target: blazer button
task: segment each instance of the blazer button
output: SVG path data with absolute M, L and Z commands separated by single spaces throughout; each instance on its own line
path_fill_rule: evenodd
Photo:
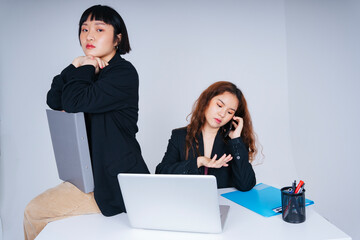
M 235 157 L 239 160 L 240 158 L 240 156 Z

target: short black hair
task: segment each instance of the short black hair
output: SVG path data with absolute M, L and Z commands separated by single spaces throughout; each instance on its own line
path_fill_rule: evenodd
M 80 19 L 79 24 L 79 31 L 78 33 L 80 38 L 81 28 L 84 22 L 91 16 L 91 20 L 97 20 L 102 21 L 107 24 L 112 25 L 114 29 L 114 43 L 117 39 L 117 35 L 121 33 L 121 40 L 116 51 L 120 54 L 124 54 L 129 53 L 131 49 L 128 35 L 126 27 L 124 22 L 121 16 L 112 8 L 108 6 L 100 5 L 95 5 L 85 10 Z

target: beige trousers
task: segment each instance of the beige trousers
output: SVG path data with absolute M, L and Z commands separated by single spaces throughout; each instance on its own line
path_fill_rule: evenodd
M 24 230 L 25 240 L 34 240 L 36 237 L 48 223 L 54 221 L 73 216 L 86 214 L 101 213 L 95 201 L 93 192 L 86 194 L 70 183 L 69 182 L 65 182 L 51 189 L 49 189 L 32 200 L 30 202 L 26 207 L 24 213 Z

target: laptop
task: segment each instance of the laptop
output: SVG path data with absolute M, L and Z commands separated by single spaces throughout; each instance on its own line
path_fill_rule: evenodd
M 59 178 L 64 181 L 67 181 L 73 184 L 78 188 L 85 193 L 93 192 L 94 187 L 93 175 L 86 129 L 84 115 L 82 112 L 78 113 L 69 113 L 47 109 L 46 111 L 47 115 L 50 132 Z
M 118 178 L 130 224 L 134 228 L 162 230 L 191 232 L 212 233 L 221 233 L 229 210 L 229 206 L 219 206 L 216 178 L 210 175 L 183 175 L 161 174 L 133 174 L 119 173 Z

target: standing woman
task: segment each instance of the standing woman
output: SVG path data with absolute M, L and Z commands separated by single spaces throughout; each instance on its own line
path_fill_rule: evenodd
M 131 63 L 123 59 L 120 55 L 128 53 L 131 49 L 125 23 L 119 14 L 113 9 L 107 6 L 96 5 L 91 7 L 84 12 L 80 19 L 79 26 L 79 39 L 84 55 L 74 59 L 72 63 L 62 71 L 60 75 L 55 76 L 47 96 L 47 103 L 53 110 L 61 110 L 71 113 L 84 111 L 93 169 L 95 188 L 93 193 L 85 194 L 68 182 L 63 183 L 54 188 L 48 190 L 32 200 L 25 209 L 24 218 L 25 239 L 34 239 L 45 226 L 49 222 L 70 216 L 100 212 L 107 217 L 126 211 L 124 205 L 116 174 L 125 172 L 138 173 L 150 173 L 142 157 L 140 147 L 135 137 L 138 130 L 137 124 L 138 116 L 138 74 Z
M 207 174 L 216 176 L 218 188 L 234 187 L 242 191 L 247 191 L 254 187 L 256 183 L 255 175 L 251 163 L 254 159 L 257 151 L 252 123 L 245 98 L 241 91 L 232 82 L 216 82 L 210 86 L 203 92 L 195 103 L 192 111 L 190 124 L 186 127 L 173 130 L 165 155 L 162 161 L 156 168 L 156 173 L 161 174 Z

